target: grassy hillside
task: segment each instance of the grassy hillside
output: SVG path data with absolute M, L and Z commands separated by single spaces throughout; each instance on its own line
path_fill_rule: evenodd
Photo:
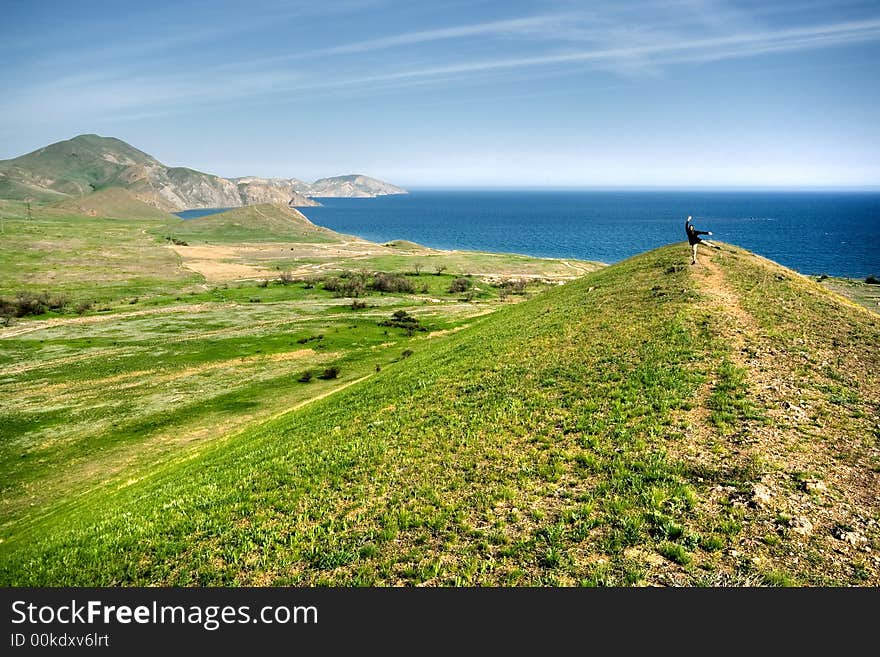
M 37 195 L 51 196 L 53 192 L 74 196 L 84 195 L 103 187 L 122 183 L 116 179 L 131 165 L 158 165 L 157 160 L 120 140 L 89 134 L 56 143 L 11 160 L 0 161 L 0 172 L 12 182 L 32 188 Z M 24 188 L 16 190 L 11 185 L 9 189 L 0 189 L 0 198 L 23 198 Z
M 878 509 L 880 374 L 880 324 L 877 317 L 792 272 L 735 248 L 704 256 L 702 267 L 687 267 L 687 247 L 676 244 L 630 259 L 478 320 L 467 328 L 415 344 L 410 357 L 387 364 L 366 379 L 157 467 L 138 478 L 100 487 L 27 522 L 5 524 L 0 545 L 0 581 L 4 584 L 257 584 L 601 585 L 623 584 L 880 584 Z
M 69 211 L 75 214 L 112 218 L 176 221 L 175 217 L 134 197 L 129 191 L 118 187 L 104 189 L 75 199 L 68 199 L 56 204 L 58 208 Z
M 233 209 L 222 213 L 189 220 L 182 220 L 171 228 L 171 236 L 192 243 L 206 242 L 219 243 L 261 242 L 294 242 L 329 243 L 341 241 L 344 237 L 328 229 L 313 224 L 297 210 L 284 205 L 262 204 Z
M 0 167 L 0 199 L 30 199 L 40 202 L 51 202 L 59 199 L 68 198 L 66 194 L 45 188 L 40 185 L 10 178 L 4 170 Z
M 61 207 L 34 206 L 29 220 L 24 202 L 0 200 L 3 232 L 0 238 L 0 297 L 14 297 L 20 294 L 46 294 L 65 299 L 72 309 L 80 302 L 94 303 L 96 308 L 105 303 L 164 293 L 175 293 L 205 280 L 199 275 L 181 266 L 180 258 L 150 231 L 161 235 L 168 223 L 165 219 L 111 218 L 87 216 Z

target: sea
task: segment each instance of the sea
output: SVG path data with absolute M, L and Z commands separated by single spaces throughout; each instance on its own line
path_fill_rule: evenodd
M 656 247 L 685 240 L 684 223 L 689 214 L 698 229 L 712 231 L 714 240 L 737 245 L 805 274 L 859 278 L 880 274 L 880 192 L 770 191 L 634 191 L 416 190 L 408 194 L 370 198 L 317 198 L 323 206 L 299 208 L 312 222 L 336 231 L 379 242 L 407 240 L 435 248 L 514 253 L 545 257 L 574 258 L 611 264 Z

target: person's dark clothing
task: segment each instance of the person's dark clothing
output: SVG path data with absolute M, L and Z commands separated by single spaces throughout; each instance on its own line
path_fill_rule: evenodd
M 690 222 L 686 220 L 686 232 L 689 244 L 693 245 L 701 242 L 699 235 L 708 234 L 710 233 L 707 231 L 700 231 L 695 228 Z

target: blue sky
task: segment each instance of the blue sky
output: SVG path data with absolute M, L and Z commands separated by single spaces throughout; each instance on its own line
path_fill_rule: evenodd
M 360 172 L 410 187 L 570 186 L 749 187 L 880 186 L 880 2 L 789 0 L 785 1 L 643 0 L 612 2 L 405 2 L 353 0 L 334 2 L 229 1 L 163 2 L 4 0 L 0 25 L 0 158 L 9 158 L 84 132 L 116 136 L 172 165 L 184 165 L 226 176 L 316 177 Z

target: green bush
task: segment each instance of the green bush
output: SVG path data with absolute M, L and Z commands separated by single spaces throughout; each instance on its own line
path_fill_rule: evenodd
M 68 299 L 62 295 L 51 295 L 46 291 L 39 293 L 21 291 L 12 299 L 0 298 L 0 316 L 9 318 L 16 317 L 23 317 L 42 314 L 50 310 L 62 311 L 68 304 Z
M 450 293 L 461 293 L 465 292 L 471 288 L 472 284 L 472 280 L 464 277 L 460 277 L 453 280 L 450 285 L 449 290 Z
M 410 335 L 416 331 L 426 331 L 427 329 L 421 325 L 418 319 L 410 315 L 404 310 L 396 310 L 390 319 L 379 322 L 379 326 L 385 326 L 405 329 Z
M 318 378 L 326 380 L 332 379 L 336 379 L 340 372 L 340 368 L 336 365 L 325 368 L 318 376 Z
M 413 283 L 404 276 L 399 274 L 393 274 L 381 272 L 375 273 L 369 286 L 373 290 L 382 292 L 397 293 L 411 293 L 415 291 L 415 287 Z
M 325 290 L 332 291 L 336 297 L 351 297 L 356 298 L 366 293 L 366 287 L 365 278 L 361 275 L 353 275 L 346 273 L 340 276 L 329 277 L 324 280 L 322 285 Z

